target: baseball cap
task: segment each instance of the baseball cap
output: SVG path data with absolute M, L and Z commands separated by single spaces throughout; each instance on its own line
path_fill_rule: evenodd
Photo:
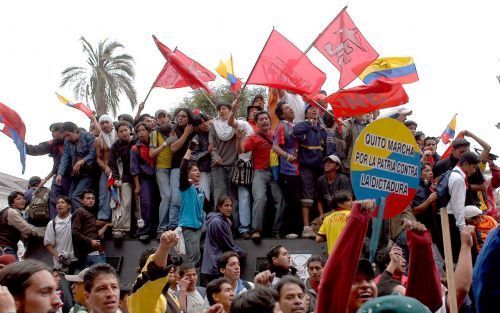
M 67 281 L 72 282 L 84 282 L 84 277 L 86 273 L 89 269 L 90 268 L 85 268 L 76 275 L 65 275 L 64 277 Z
M 372 265 L 369 260 L 365 259 L 360 259 L 358 262 L 357 273 L 363 274 L 367 276 L 367 278 L 371 280 L 375 278 L 375 273 L 374 273 Z
M 167 110 L 161 109 L 160 109 L 156 111 L 155 114 L 155 118 L 157 118 L 160 114 L 164 114 L 166 116 L 168 115 L 166 111 Z
M 393 112 L 394 113 L 405 115 L 410 115 L 412 114 L 412 110 L 411 110 L 407 108 L 403 107 L 398 109 Z
M 431 313 L 431 311 L 423 304 L 419 301 L 413 298 L 404 296 L 392 295 L 384 296 L 373 299 L 365 303 L 358 309 L 358 313 L 423 313 Z
M 331 160 L 331 161 L 336 163 L 341 164 L 341 162 L 340 158 L 336 155 L 332 155 L 334 154 L 330 155 L 326 157 L 325 157 L 323 161 L 325 162 L 327 160 Z
M 464 216 L 466 219 L 474 217 L 482 214 L 482 212 L 480 209 L 475 206 L 471 205 L 466 205 L 465 208 Z

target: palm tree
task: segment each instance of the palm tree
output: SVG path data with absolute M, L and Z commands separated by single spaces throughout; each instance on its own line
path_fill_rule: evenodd
M 113 55 L 118 48 L 125 48 L 121 43 L 114 41 L 108 42 L 108 39 L 99 42 L 98 46 L 95 50 L 90 43 L 83 36 L 79 39 L 82 43 L 84 53 L 86 54 L 88 67 L 81 67 L 75 66 L 66 68 L 62 73 L 61 87 L 68 85 L 72 87 L 75 99 L 85 100 L 88 105 L 90 99 L 94 105 L 98 116 L 109 112 L 110 110 L 115 117 L 119 106 L 119 100 L 120 94 L 124 93 L 128 99 L 133 109 L 137 102 L 136 91 L 133 85 L 133 80 L 135 76 L 133 57 L 127 54 Z

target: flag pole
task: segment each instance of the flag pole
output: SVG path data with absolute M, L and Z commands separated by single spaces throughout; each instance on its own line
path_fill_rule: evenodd
M 342 12 L 347 9 L 347 4 L 335 17 L 314 40 L 308 47 L 304 52 L 304 54 L 307 54 L 314 45 L 319 37 L 324 33 L 327 28 L 331 25 Z
M 274 26 L 273 29 L 268 38 L 257 59 L 247 79 L 243 85 L 238 96 L 237 100 L 238 102 L 240 98 L 244 91 L 246 87 L 248 82 L 248 78 L 250 78 L 254 71 L 259 59 L 260 59 L 261 56 L 263 51 L 267 44 L 274 30 Z
M 214 108 L 217 111 L 216 105 L 214 104 L 202 88 L 200 88 L 200 90 L 202 93 Z
M 153 88 L 153 85 L 148 92 L 144 100 L 143 101 L 144 105 L 147 100 Z

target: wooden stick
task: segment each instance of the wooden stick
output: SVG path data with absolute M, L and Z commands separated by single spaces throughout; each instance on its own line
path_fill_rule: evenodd
M 442 228 L 442 232 L 444 247 L 446 272 L 447 278 L 448 298 L 450 313 L 458 313 L 455 280 L 451 242 L 450 228 L 449 221 L 448 213 L 446 208 L 441 208 L 440 211 L 441 220 Z
M 143 102 L 145 105 L 145 103 L 147 100 L 153 88 L 153 85 L 148 92 Z
M 217 109 L 216 106 L 211 100 L 202 88 L 200 88 L 200 90 L 202 93 L 214 108 L 216 111 L 217 113 Z

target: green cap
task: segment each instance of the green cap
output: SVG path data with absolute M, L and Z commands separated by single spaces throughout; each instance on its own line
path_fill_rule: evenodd
M 362 306 L 358 309 L 357 313 L 432 313 L 427 307 L 417 300 L 413 298 L 409 297 L 394 295 L 390 295 L 373 299 L 367 302 Z

